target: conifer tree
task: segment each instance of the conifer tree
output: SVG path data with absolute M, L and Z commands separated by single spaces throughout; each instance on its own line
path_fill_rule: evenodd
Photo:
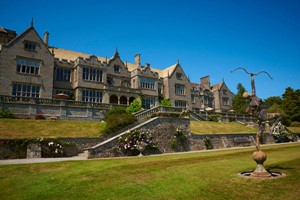
M 242 84 L 240 83 L 238 83 L 237 88 L 237 94 L 234 95 L 233 102 L 233 111 L 234 109 L 235 113 L 242 114 L 246 114 L 246 110 L 248 106 L 248 104 L 247 99 L 243 98 L 243 93 L 247 91 L 246 90 Z

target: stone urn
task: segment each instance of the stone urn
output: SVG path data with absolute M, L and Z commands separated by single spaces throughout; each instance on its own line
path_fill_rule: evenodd
M 143 153 L 144 152 L 147 145 L 145 142 L 141 141 L 138 146 L 138 149 L 140 153 L 138 156 L 143 156 L 142 152 Z
M 263 164 L 267 158 L 267 156 L 264 151 L 258 150 L 260 151 L 255 151 L 253 154 L 253 159 L 257 164 L 257 165 L 256 169 L 252 172 L 250 176 L 254 177 L 258 177 L 265 178 L 263 177 L 267 178 L 272 176 L 271 175 L 264 167 Z

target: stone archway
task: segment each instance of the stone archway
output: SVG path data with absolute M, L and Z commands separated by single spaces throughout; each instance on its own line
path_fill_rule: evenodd
M 120 99 L 120 104 L 127 105 L 127 97 L 123 96 L 121 96 Z
M 118 104 L 118 97 L 115 95 L 111 95 L 110 98 L 110 103 L 117 104 Z

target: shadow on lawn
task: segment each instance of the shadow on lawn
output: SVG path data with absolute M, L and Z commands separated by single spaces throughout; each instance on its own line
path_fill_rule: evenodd
M 274 166 L 270 166 L 269 165 L 268 170 L 274 171 L 272 170 L 292 170 L 296 168 L 286 167 L 281 167 L 280 165 L 276 165 Z

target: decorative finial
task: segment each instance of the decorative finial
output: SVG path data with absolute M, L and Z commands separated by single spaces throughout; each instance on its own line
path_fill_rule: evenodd
M 177 64 L 179 64 L 179 58 L 177 58 Z
M 117 47 L 114 55 L 114 57 L 119 57 L 119 54 L 118 49 Z
M 34 18 L 32 18 L 31 23 L 31 27 L 33 27 L 34 23 Z

